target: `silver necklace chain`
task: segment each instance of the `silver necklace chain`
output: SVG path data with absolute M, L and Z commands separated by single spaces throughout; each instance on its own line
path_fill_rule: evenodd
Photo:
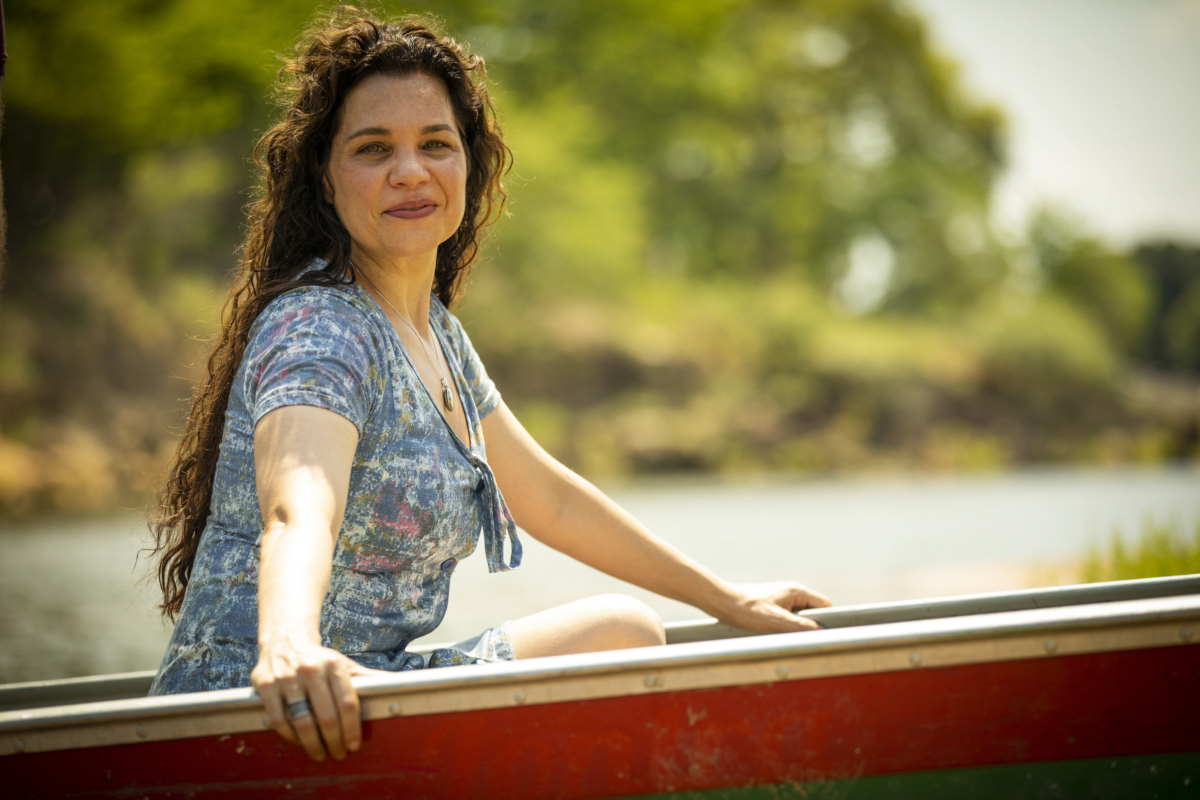
M 412 332 L 424 350 L 427 358 L 435 371 L 440 373 L 440 361 L 416 328 L 390 301 L 361 270 L 356 270 L 358 274 L 395 314 L 403 324 L 407 326 Z M 442 401 L 444 409 L 448 412 L 455 412 L 455 407 L 454 397 L 447 379 L 444 375 L 439 374 Z M 436 338 L 436 333 L 431 329 L 431 333 Z

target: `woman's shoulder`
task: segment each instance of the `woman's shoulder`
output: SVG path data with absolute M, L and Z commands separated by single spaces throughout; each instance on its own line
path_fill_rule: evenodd
M 313 405 L 339 412 L 362 430 L 387 379 L 390 361 L 388 342 L 367 304 L 353 286 L 306 285 L 289 289 L 271 300 L 254 322 L 242 361 L 240 390 L 254 422 L 279 405 Z
M 307 316 L 319 311 L 353 319 L 362 320 L 371 318 L 371 309 L 359 291 L 351 284 L 337 285 L 308 284 L 285 290 L 270 301 L 259 316 L 296 314 L 307 312 Z
M 380 336 L 379 325 L 371 305 L 353 285 L 327 285 L 309 284 L 286 290 L 271 300 L 257 316 L 251 332 L 251 338 L 265 336 L 271 337 L 287 331 L 298 333 L 305 332 L 321 335 L 365 337 L 378 340 Z
M 385 380 L 393 355 L 388 331 L 382 328 L 366 299 L 352 286 L 305 285 L 285 291 L 271 301 L 257 317 L 249 334 L 243 358 L 247 397 L 254 396 L 256 387 L 269 376 L 304 375 L 306 370 L 333 368 L 340 376 L 351 375 L 357 380 Z M 335 379 L 328 376 L 317 382 L 329 383 Z
M 438 298 L 436 294 L 431 294 L 431 321 L 439 327 L 456 350 L 460 349 L 467 338 L 465 329 L 457 316 Z

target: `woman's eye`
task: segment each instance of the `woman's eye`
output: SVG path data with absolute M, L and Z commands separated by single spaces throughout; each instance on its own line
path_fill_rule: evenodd
M 438 140 L 431 140 L 425 144 L 425 148 L 433 150 L 440 149 L 449 149 L 453 146 L 446 141 Z
M 374 142 L 363 145 L 357 152 L 371 154 L 386 152 L 386 148 L 382 143 Z

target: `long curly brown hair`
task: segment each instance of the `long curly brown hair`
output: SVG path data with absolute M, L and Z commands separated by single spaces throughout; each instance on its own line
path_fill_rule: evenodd
M 208 361 L 207 378 L 195 397 L 151 526 L 158 581 L 163 592 L 162 613 L 173 620 L 180 610 L 209 508 L 228 398 L 254 319 L 276 296 L 297 286 L 353 283 L 349 235 L 323 191 L 323 180 L 342 104 L 350 91 L 364 79 L 375 74 L 426 74 L 443 81 L 458 121 L 468 158 L 465 211 L 461 227 L 438 248 L 433 292 L 448 306 L 458 297 L 478 248 L 481 231 L 500 212 L 506 196 L 500 179 L 512 162 L 486 91 L 484 63 L 423 18 L 409 16 L 388 22 L 353 6 L 340 6 L 303 35 L 294 55 L 278 73 L 281 117 L 257 142 L 254 153 L 260 181 L 247 210 L 247 230 L 240 252 L 238 276 L 225 303 L 221 335 Z M 318 258 L 329 262 L 324 270 L 305 270 Z

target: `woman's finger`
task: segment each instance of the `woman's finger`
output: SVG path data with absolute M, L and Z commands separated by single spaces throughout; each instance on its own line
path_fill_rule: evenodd
M 307 665 L 301 668 L 300 672 L 305 684 L 315 719 L 317 729 L 328 753 L 336 759 L 341 760 L 345 758 L 346 752 L 341 726 L 341 718 L 333 698 L 330 686 L 330 671 L 333 666 L 329 661 L 319 665 Z
M 787 588 L 787 595 L 780 604 L 793 611 L 809 608 L 815 608 L 828 607 L 832 605 L 831 601 L 821 593 L 803 586 L 795 585 Z
M 309 698 L 305 686 L 295 679 L 288 681 L 283 690 L 283 696 L 287 704 L 286 715 L 296 738 L 311 758 L 316 761 L 323 761 L 326 755 L 325 748 L 317 728 L 312 702 Z
M 810 618 L 802 616 L 793 616 L 793 620 L 801 625 L 803 630 L 817 630 L 822 627 L 815 621 Z
M 778 625 L 777 630 L 782 631 L 798 631 L 813 630 L 820 627 L 816 622 L 809 618 L 798 615 L 784 605 L 772 604 L 764 608 Z
M 832 601 L 825 595 L 817 591 L 805 588 L 805 592 L 808 598 L 808 608 L 819 608 L 832 606 Z
M 358 750 L 361 744 L 361 714 L 359 698 L 351 679 L 353 662 L 341 662 L 332 669 L 330 683 L 332 696 L 341 724 L 342 738 L 347 751 L 354 752 Z
M 268 725 L 288 742 L 294 744 L 299 743 L 285 714 L 284 702 L 278 686 L 273 682 L 256 684 L 255 688 L 265 707 L 266 717 Z

